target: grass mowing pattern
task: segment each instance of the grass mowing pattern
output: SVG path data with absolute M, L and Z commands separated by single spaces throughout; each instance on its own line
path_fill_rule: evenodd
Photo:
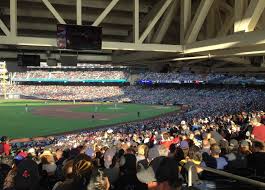
M 28 100 L 23 100 L 9 101 L 4 100 L 0 102 L 0 136 L 6 135 L 12 138 L 27 138 L 39 136 L 43 136 L 67 132 L 82 129 L 91 128 L 125 122 L 134 121 L 138 120 L 137 112 L 140 111 L 141 115 L 140 119 L 145 119 L 167 113 L 180 110 L 175 106 L 166 106 L 168 107 L 160 106 L 149 105 L 129 104 L 117 104 L 117 110 L 114 104 L 107 104 L 105 103 L 96 105 L 98 109 L 97 113 L 113 114 L 117 113 L 122 115 L 114 119 L 104 120 L 97 120 L 96 117 L 93 121 L 91 118 L 85 119 L 71 119 L 55 117 L 42 116 L 34 115 L 30 112 L 25 112 L 25 105 L 28 104 L 30 110 L 38 107 L 58 105 L 73 105 L 72 103 L 62 102 L 57 102 L 51 101 L 45 104 L 45 101 L 35 100 L 32 101 Z M 84 106 L 75 108 L 71 108 L 72 111 L 77 112 L 95 112 L 95 106 L 87 104 L 87 106 Z M 75 104 L 78 105 L 79 103 Z

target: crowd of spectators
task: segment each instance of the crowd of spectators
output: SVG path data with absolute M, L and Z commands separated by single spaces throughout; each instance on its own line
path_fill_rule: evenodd
M 264 93 L 261 89 L 237 87 L 179 87 L 175 88 L 131 86 L 73 86 L 39 85 L 9 85 L 8 93 L 48 99 L 67 100 L 116 101 L 128 100 L 135 103 L 152 104 L 180 104 L 189 105 L 189 110 L 183 113 L 166 115 L 154 119 L 117 125 L 107 129 L 95 129 L 67 135 L 55 136 L 38 141 L 11 143 L 6 135 L 1 138 L 0 149 L 0 189 L 7 190 L 119 190 L 173 190 L 188 189 L 188 170 L 192 166 L 192 179 L 193 189 L 259 189 L 205 171 L 205 167 L 213 168 L 260 181 L 265 182 L 265 112 Z
M 0 149 L 1 158 L 0 163 L 0 188 L 4 190 L 10 189 L 17 190 L 33 190 L 37 189 L 50 190 L 69 190 L 76 189 L 87 190 L 102 189 L 107 190 L 111 189 L 118 190 L 143 190 L 147 189 L 154 190 L 174 190 L 187 188 L 188 172 L 189 167 L 193 165 L 192 174 L 193 189 L 214 189 L 218 188 L 229 189 L 240 189 L 249 188 L 240 183 L 217 176 L 205 171 L 204 166 L 263 181 L 265 176 L 265 148 L 264 143 L 265 139 L 264 112 L 254 112 L 242 112 L 232 115 L 223 115 L 218 117 L 196 118 L 189 121 L 174 122 L 174 115 L 166 116 L 153 120 L 125 124 L 109 129 L 101 129 L 73 134 L 53 137 L 44 140 L 24 143 L 9 143 L 8 138 L 4 136 L 1 140 Z
M 89 100 L 87 101 L 94 100 L 102 101 L 109 98 L 110 98 L 114 96 L 119 96 L 122 92 L 121 93 L 121 88 L 117 86 L 72 86 L 52 85 L 13 85 L 10 89 L 9 93 L 18 94 L 26 96 L 32 96 L 43 99 L 64 100 L 72 100 L 70 101 L 77 100 Z
M 224 83 L 233 84 L 237 84 L 241 82 L 250 83 L 254 83 L 261 78 L 264 79 L 264 77 L 247 76 L 243 75 L 220 74 L 214 73 L 203 73 L 201 74 L 197 73 L 197 74 L 189 72 L 173 73 L 160 73 L 150 72 L 147 72 L 140 74 L 140 80 L 146 80 L 159 82 L 168 81 L 166 82 L 187 81 L 202 81 L 211 83 L 212 82 Z
M 173 82 L 182 81 L 180 82 L 187 81 L 202 81 L 212 83 L 210 82 L 215 82 L 233 84 L 237 84 L 241 82 L 250 83 L 254 83 L 260 79 L 264 79 L 264 77 L 260 77 L 240 75 L 232 75 L 211 73 L 197 74 L 189 72 L 171 73 L 142 72 L 144 73 L 139 74 L 139 80 L 148 80 L 158 82 Z M 15 72 L 12 78 L 13 80 L 38 79 L 65 79 L 69 80 L 78 79 L 113 79 L 128 79 L 130 73 L 123 71 L 110 71 L 106 70 L 98 71 L 56 71 L 34 70 L 24 72 Z
M 140 75 L 140 79 L 143 80 L 161 81 L 178 81 L 176 80 L 182 81 L 186 81 L 184 80 L 190 81 L 201 80 L 205 80 L 207 75 L 208 74 L 204 75 L 194 74 L 187 72 L 186 74 L 185 72 L 179 73 L 162 73 L 150 72 L 146 72 L 141 74 Z
M 39 78 L 46 79 L 69 79 L 67 80 L 76 79 L 126 79 L 128 78 L 128 74 L 126 72 L 122 71 L 73 71 L 53 71 L 35 70 L 31 70 L 33 71 L 21 72 L 15 72 L 13 75 L 13 79 L 41 79 Z

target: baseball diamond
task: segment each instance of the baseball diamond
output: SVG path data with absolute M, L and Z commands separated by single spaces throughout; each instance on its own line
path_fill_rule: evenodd
M 53 101 L 47 102 L 40 100 L 28 100 L 12 101 L 2 100 L 0 103 L 0 117 L 1 123 L 0 130 L 0 134 L 6 134 L 11 138 L 29 138 L 41 136 L 45 136 L 66 133 L 73 131 L 83 130 L 98 127 L 110 126 L 116 124 L 148 119 L 154 117 L 161 115 L 179 111 L 179 107 L 175 106 L 146 105 L 134 104 L 117 104 L 116 110 L 113 103 L 77 103 L 75 104 L 67 102 L 60 102 Z M 141 117 L 137 118 L 137 111 L 141 111 Z M 25 111 L 26 103 L 28 106 L 28 112 Z M 96 117 L 93 119 L 91 118 L 92 114 Z M 95 107 L 97 107 L 97 112 L 95 112 Z

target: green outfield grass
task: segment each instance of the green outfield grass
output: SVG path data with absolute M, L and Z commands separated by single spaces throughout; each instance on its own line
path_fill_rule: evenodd
M 85 106 L 71 108 L 67 109 L 78 113 L 82 112 L 101 113 L 117 116 L 114 118 L 105 120 L 86 118 L 88 119 L 77 119 L 63 118 L 54 116 L 34 115 L 31 111 L 46 106 L 50 106 L 50 107 L 58 105 L 73 105 L 73 103 L 61 102 L 56 102 L 52 101 L 48 102 L 36 100 L 12 100 L 0 100 L 0 136 L 5 135 L 9 136 L 11 138 L 26 138 L 56 134 L 77 130 L 96 127 L 103 126 L 125 122 L 134 121 L 141 119 L 145 119 L 179 110 L 179 108 L 175 106 L 167 106 L 130 104 L 117 104 L 115 110 L 115 105 L 112 103 L 104 103 L 95 105 L 85 104 Z M 30 111 L 26 112 L 25 107 L 26 103 L 28 106 Z M 138 118 L 137 114 L 138 110 L 141 114 L 141 118 Z M 81 104 L 84 105 L 84 103 L 76 103 L 75 105 Z

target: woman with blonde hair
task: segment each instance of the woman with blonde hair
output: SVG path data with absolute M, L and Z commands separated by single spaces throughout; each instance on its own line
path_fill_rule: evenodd
M 137 165 L 139 166 L 140 164 L 145 168 L 149 167 L 148 166 L 148 162 L 147 158 L 149 149 L 148 146 L 143 144 L 144 145 L 140 145 L 139 144 L 136 158 L 137 160 Z

